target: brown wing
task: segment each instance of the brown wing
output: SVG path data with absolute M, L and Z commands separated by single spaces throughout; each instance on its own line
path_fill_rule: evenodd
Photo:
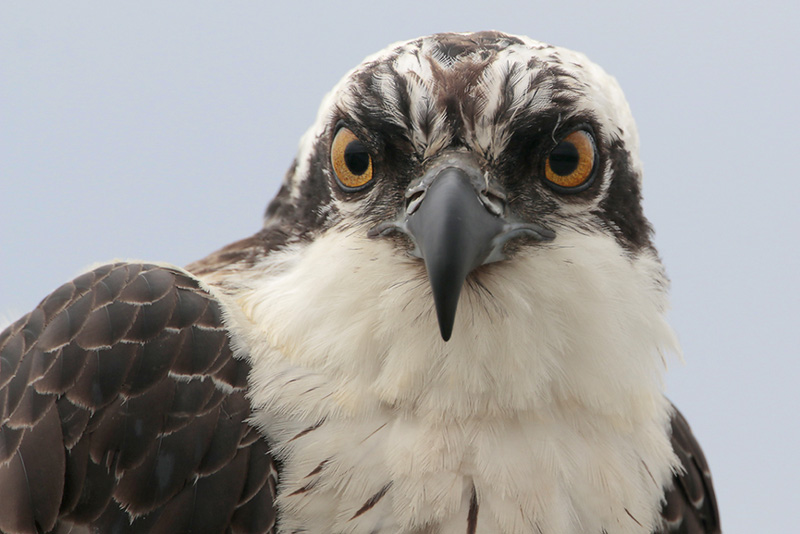
M 673 479 L 673 488 L 666 493 L 662 513 L 666 527 L 666 532 L 670 534 L 717 534 L 721 532 L 719 514 L 709 468 L 703 453 L 686 420 L 678 410 L 674 408 L 674 412 L 671 422 L 672 435 L 671 440 L 673 448 L 682 465 L 682 472 L 675 475 Z
M 70 525 L 90 525 L 92 532 L 209 533 L 273 533 L 276 469 L 266 443 L 247 422 L 251 410 L 245 395 L 248 363 L 233 358 L 217 301 L 193 279 L 179 271 L 153 265 L 118 263 L 90 271 L 55 291 L 33 311 L 0 333 L 0 531 L 7 533 L 70 532 Z

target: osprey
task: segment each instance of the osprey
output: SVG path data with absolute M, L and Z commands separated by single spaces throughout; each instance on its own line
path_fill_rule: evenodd
M 554 533 L 627 534 L 720 532 L 718 514 L 707 463 L 685 420 L 663 395 L 664 355 L 680 350 L 665 319 L 668 284 L 640 204 L 641 169 L 635 125 L 616 81 L 580 54 L 521 37 L 484 32 L 434 35 L 390 46 L 349 72 L 326 98 L 258 232 L 184 268 L 163 264 L 117 263 L 96 268 L 59 288 L 0 336 L 0 530 L 6 533 L 75 532 L 222 533 Z

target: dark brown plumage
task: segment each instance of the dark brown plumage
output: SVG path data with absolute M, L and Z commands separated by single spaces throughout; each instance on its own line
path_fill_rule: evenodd
M 143 264 L 113 264 L 95 269 L 56 290 L 30 313 L 6 329 L 0 337 L 0 496 L 0 531 L 5 532 L 50 532 L 70 524 L 90 525 L 95 532 L 221 532 L 254 533 L 271 532 L 274 526 L 275 468 L 266 443 L 246 421 L 251 411 L 246 395 L 248 364 L 232 358 L 218 303 L 191 278 L 174 270 Z
M 665 501 L 661 512 L 668 527 L 667 533 L 682 534 L 712 534 L 721 532 L 719 513 L 709 468 L 702 450 L 683 415 L 676 409 L 671 421 L 671 441 L 673 449 L 680 460 L 683 471 L 673 478 L 674 484 L 673 488 L 665 494 Z

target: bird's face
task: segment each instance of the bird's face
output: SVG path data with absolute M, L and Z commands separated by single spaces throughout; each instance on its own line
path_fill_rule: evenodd
M 302 139 L 298 155 L 279 193 L 268 208 L 264 230 L 211 256 L 208 280 L 233 294 L 252 328 L 246 334 L 252 347 L 271 347 L 261 357 L 267 370 L 283 365 L 313 371 L 331 385 L 343 409 L 359 410 L 366 392 L 393 406 L 412 406 L 421 413 L 473 413 L 476 408 L 498 414 L 560 400 L 617 410 L 627 418 L 632 406 L 651 406 L 659 382 L 664 354 L 678 350 L 664 316 L 667 283 L 641 208 L 637 135 L 628 107 L 615 81 L 581 54 L 518 37 L 489 32 L 473 34 L 439 34 L 388 47 L 350 72 L 324 100 L 315 124 Z
M 291 226 L 287 234 L 301 240 L 312 239 L 327 231 L 350 229 L 371 239 L 390 242 L 403 263 L 411 256 L 427 273 L 442 338 L 450 339 L 464 280 L 485 266 L 563 244 L 560 236 L 578 232 L 612 237 L 624 256 L 651 249 L 650 228 L 640 208 L 640 176 L 635 128 L 623 96 L 615 81 L 582 55 L 529 40 L 492 32 L 472 34 L 441 34 L 396 45 L 370 58 L 348 74 L 324 101 L 316 124 L 305 137 L 295 164 L 281 193 L 268 210 L 267 226 Z

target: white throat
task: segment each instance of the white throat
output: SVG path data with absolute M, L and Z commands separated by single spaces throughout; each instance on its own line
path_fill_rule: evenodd
M 670 406 L 662 394 L 663 354 L 679 350 L 663 315 L 667 303 L 661 265 L 650 252 L 631 257 L 610 237 L 562 230 L 554 243 L 477 271 L 463 288 L 452 339 L 446 343 L 440 339 L 427 278 L 419 260 L 404 257 L 388 242 L 367 239 L 362 231 L 333 229 L 307 245 L 273 254 L 261 277 L 250 276 L 249 286 L 234 295 L 226 313 L 238 354 L 250 360 L 254 419 L 283 462 L 279 493 L 281 532 L 366 533 L 464 532 L 472 520 L 478 532 L 649 533 L 656 527 L 661 495 L 677 463 L 670 446 L 668 432 Z

